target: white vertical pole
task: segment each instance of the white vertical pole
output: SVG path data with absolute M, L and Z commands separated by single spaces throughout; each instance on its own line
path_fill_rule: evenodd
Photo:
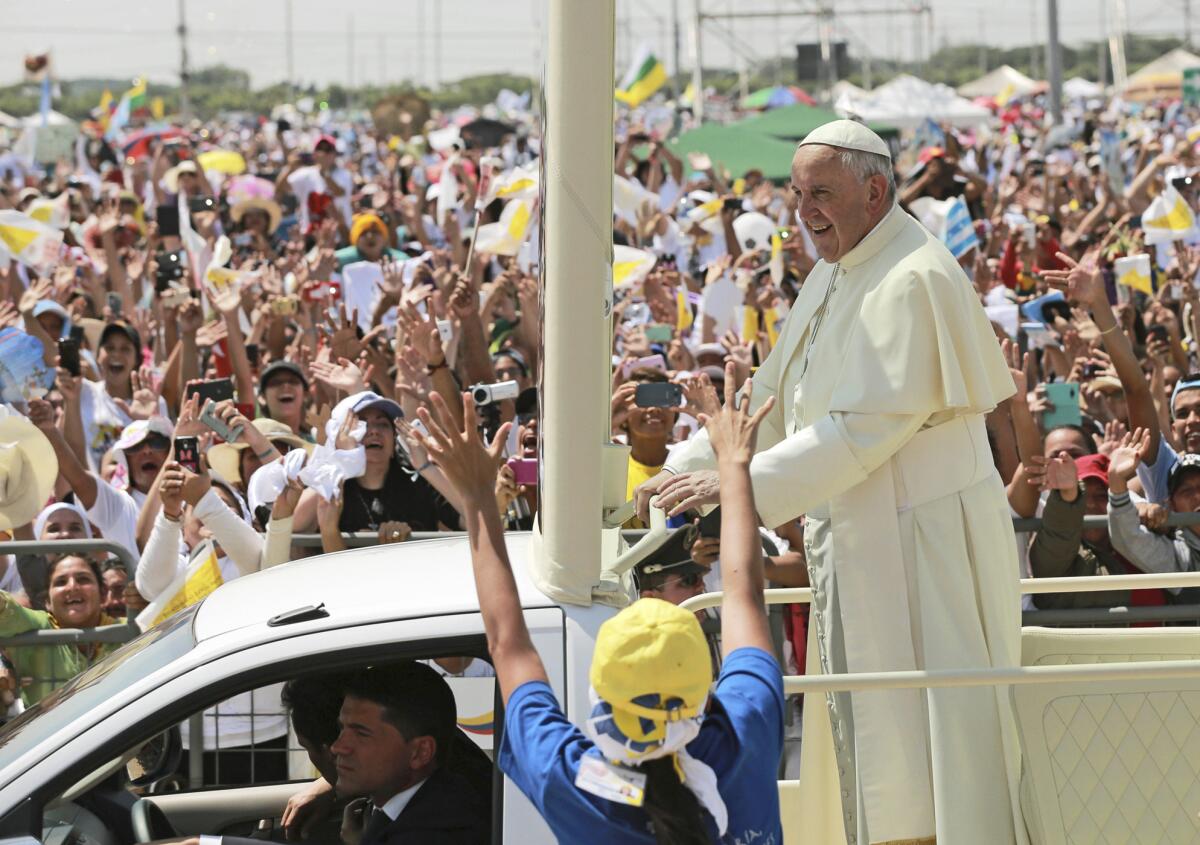
M 602 453 L 609 439 L 613 154 L 613 107 L 615 0 L 549 0 L 548 62 L 546 67 L 542 197 L 545 226 L 542 244 L 543 335 L 540 433 L 543 444 L 536 553 L 535 582 L 555 600 L 587 604 L 601 574 Z

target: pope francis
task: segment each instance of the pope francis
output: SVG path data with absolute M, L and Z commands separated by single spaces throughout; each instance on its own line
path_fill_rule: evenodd
M 809 134 L 796 151 L 791 171 L 799 225 L 806 227 L 821 258 L 805 282 L 774 349 L 754 376 L 753 406 L 776 395 L 776 410 L 763 421 L 751 473 L 762 524 L 773 528 L 805 514 L 805 546 L 813 595 L 810 637 L 818 642 L 820 667 L 827 673 L 1010 667 L 1019 665 L 1020 624 L 1015 542 L 1007 502 L 988 445 L 983 416 L 1015 389 L 983 309 L 956 259 L 923 226 L 896 205 L 892 161 L 885 142 L 861 124 L 841 119 Z M 926 843 L 996 845 L 1028 842 L 1018 803 L 1020 756 L 1015 720 L 1005 688 L 979 687 L 830 694 L 825 707 L 806 706 L 801 767 L 806 829 L 814 843 Z M 651 493 L 669 513 L 717 502 L 713 454 L 703 433 L 671 455 L 665 470 L 638 489 L 639 508 L 644 512 Z

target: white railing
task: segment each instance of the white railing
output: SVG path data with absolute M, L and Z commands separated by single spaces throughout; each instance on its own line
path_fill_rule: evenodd
M 883 689 L 1042 684 L 1057 682 L 1092 682 L 1118 680 L 1159 680 L 1200 677 L 1200 660 L 1161 661 L 929 671 L 904 671 L 800 676 L 784 675 L 785 692 L 791 693 L 876 690 Z M 1183 574 L 1155 574 L 1060 578 L 1020 579 L 1020 593 L 1025 594 L 1110 591 L 1116 589 L 1136 589 L 1200 587 L 1200 572 Z M 775 588 L 763 591 L 767 605 L 812 602 L 811 588 Z M 681 603 L 682 608 L 694 611 L 721 606 L 723 592 L 712 592 L 693 597 Z

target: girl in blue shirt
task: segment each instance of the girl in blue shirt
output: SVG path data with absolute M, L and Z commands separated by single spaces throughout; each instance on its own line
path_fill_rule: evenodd
M 432 411 L 418 411 L 430 434 L 425 443 L 431 458 L 458 492 L 473 551 L 473 566 L 480 608 L 506 712 L 500 767 L 537 807 L 561 842 L 782 845 L 776 777 L 782 746 L 783 694 L 781 669 L 772 654 L 763 600 L 763 570 L 749 470 L 758 424 L 774 404 L 771 399 L 753 416 L 748 415 L 749 387 L 739 402 L 733 391 L 734 374 L 729 371 L 724 408 L 710 389 L 704 421 L 717 457 L 721 489 L 722 632 L 723 666 L 714 688 L 706 643 L 694 614 L 657 599 L 641 599 L 603 624 L 598 635 L 590 673 L 592 709 L 584 730 L 569 721 L 556 700 L 527 629 L 507 556 L 493 490 L 506 433 L 504 426 L 488 449 L 478 439 L 474 403 L 464 394 L 461 431 L 440 395 L 432 395 Z

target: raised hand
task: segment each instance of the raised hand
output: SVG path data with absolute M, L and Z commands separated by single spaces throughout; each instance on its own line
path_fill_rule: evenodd
M 50 298 L 53 288 L 52 280 L 46 278 L 42 278 L 33 282 L 21 295 L 18 306 L 19 312 L 24 316 L 31 316 L 36 305 L 41 300 Z
M 461 395 L 464 421 L 461 430 L 442 396 L 435 392 L 429 397 L 432 410 L 422 407 L 417 413 L 429 433 L 424 444 L 431 460 L 442 472 L 464 502 L 495 507 L 495 486 L 497 474 L 503 459 L 503 450 L 511 423 L 501 425 L 490 445 L 485 445 L 479 436 L 475 405 L 468 392 Z
M 677 380 L 682 388 L 687 405 L 687 411 L 694 415 L 699 413 L 706 414 L 711 417 L 719 413 L 721 405 L 716 389 L 706 374 L 702 373 Z
M 1092 436 L 1096 444 L 1098 453 L 1110 456 L 1115 449 L 1119 447 L 1128 430 L 1125 424 L 1118 419 L 1105 423 L 1103 436 L 1096 434 Z
M 742 394 L 738 397 L 734 383 L 734 363 L 727 363 L 724 389 L 725 395 L 725 405 L 715 414 L 701 413 L 699 419 L 708 432 L 711 445 L 720 463 L 748 464 L 754 453 L 758 426 L 774 406 L 774 397 L 770 397 L 753 415 L 748 414 L 754 382 L 748 381 Z
M 1110 489 L 1118 493 L 1125 491 L 1127 482 L 1135 475 L 1138 465 L 1143 462 L 1150 447 L 1150 433 L 1148 429 L 1138 428 L 1122 437 L 1110 454 L 1109 475 Z
M 131 373 L 132 397 L 127 403 L 124 399 L 114 397 L 112 401 L 127 415 L 133 420 L 148 419 L 155 414 L 158 408 L 158 396 L 152 388 L 153 380 L 153 373 L 150 367 L 145 366 Z
M 1092 306 L 1108 299 L 1098 261 L 1099 255 L 1098 251 L 1089 251 L 1079 263 L 1061 251 L 1056 254 L 1059 260 L 1068 265 L 1068 270 L 1047 270 L 1043 275 L 1048 284 L 1053 288 L 1064 291 L 1069 300 Z
M 311 371 L 316 379 L 332 389 L 350 394 L 360 392 L 366 389 L 364 376 L 359 367 L 345 358 L 340 358 L 337 364 L 320 361 L 314 361 L 311 366 Z
M 1064 454 L 1053 457 L 1033 455 L 1025 466 L 1028 484 L 1047 491 L 1057 490 L 1069 501 L 1073 501 L 1075 497 L 1071 491 L 1077 491 L 1078 474 L 1075 462 L 1069 455 Z

